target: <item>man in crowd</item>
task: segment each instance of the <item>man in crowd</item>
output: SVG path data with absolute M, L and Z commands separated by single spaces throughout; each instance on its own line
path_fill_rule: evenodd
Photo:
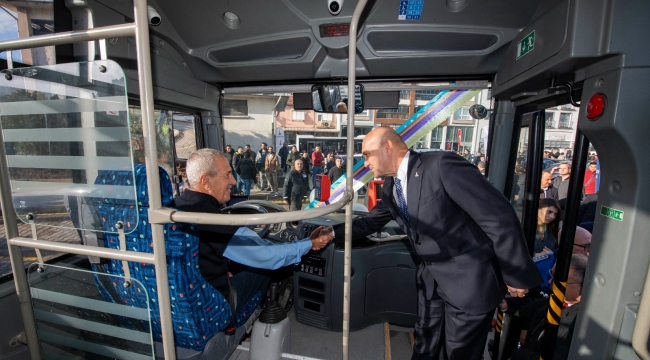
M 552 198 L 558 200 L 558 190 L 552 186 L 552 175 L 550 171 L 546 170 L 542 170 L 542 174 L 540 186 L 540 199 L 547 198 Z
M 265 165 L 267 153 L 267 144 L 263 141 L 260 146 L 260 149 L 256 155 L 255 161 L 256 165 L 259 175 L 259 180 L 258 185 L 261 190 L 269 190 L 269 180 L 266 173 L 265 169 Z
M 199 264 L 201 272 L 205 279 L 228 299 L 235 313 L 259 290 L 264 291 L 269 278 L 267 274 L 259 269 L 276 269 L 283 266 L 300 263 L 302 257 L 311 249 L 321 249 L 332 239 L 331 230 L 321 227 L 313 231 L 309 239 L 284 243 L 272 243 L 262 239 L 254 232 L 246 227 L 222 225 L 198 225 L 199 233 Z M 224 154 L 215 150 L 206 148 L 193 152 L 187 162 L 187 172 L 190 188 L 173 200 L 170 206 L 181 211 L 223 214 L 221 208 L 230 198 L 230 188 L 236 184 L 231 168 Z M 231 276 L 229 272 L 229 260 L 251 267 Z
M 283 190 L 283 195 L 284 203 L 289 206 L 289 211 L 301 210 L 303 197 L 306 195 L 309 189 L 308 180 L 308 175 L 303 170 L 303 159 L 296 159 L 294 162 L 294 169 L 285 175 L 285 180 Z
M 323 152 L 322 154 L 320 146 L 316 146 L 314 151 L 311 156 L 312 164 L 312 184 L 314 183 L 315 177 L 316 176 L 323 173 L 324 157 Z
M 283 170 L 283 174 L 287 172 L 287 158 L 289 153 L 289 149 L 286 142 L 283 142 L 283 146 L 281 147 L 277 153 L 278 154 L 280 163 Z
M 225 154 L 226 158 L 232 166 L 232 162 L 235 152 L 231 145 L 227 144 L 229 145 L 226 145 Z
M 598 176 L 597 169 L 597 162 L 593 161 L 589 163 L 588 168 L 585 173 L 583 185 L 585 195 L 589 195 L 596 194 L 596 188 Z
M 569 184 L 570 172 L 571 171 L 569 163 L 561 163 L 558 167 L 554 167 L 551 172 L 551 175 L 557 170 L 560 176 L 556 177 L 552 180 L 552 186 L 557 189 L 558 195 L 558 200 L 561 200 L 567 198 Z
M 312 180 L 311 176 L 312 172 L 310 168 L 311 168 L 311 161 L 307 151 L 303 149 L 301 159 L 303 164 L 302 169 L 302 173 L 306 174 L 308 179 L 307 184 L 308 182 L 308 189 L 311 190 L 312 184 Z
M 416 278 L 418 289 L 418 319 L 415 325 L 415 341 L 412 359 L 481 359 L 494 310 L 502 299 L 506 287 L 512 296 L 523 297 L 529 289 L 538 286 L 542 280 L 528 252 L 520 223 L 510 202 L 480 174 L 474 165 L 449 152 L 433 152 L 421 153 L 410 151 L 398 134 L 391 127 L 379 127 L 372 130 L 363 140 L 362 147 L 365 166 L 370 168 L 376 178 L 385 176 L 382 199 L 368 215 L 355 218 L 351 227 L 353 239 L 359 239 L 369 234 L 380 231 L 387 222 L 394 219 L 408 236 L 415 252 L 420 259 Z M 337 225 L 335 229 L 335 242 L 343 243 L 345 226 Z
M 235 169 L 239 176 L 242 182 L 242 191 L 246 196 L 250 196 L 250 192 L 256 173 L 255 163 L 247 156 L 243 156 L 239 161 Z
M 246 144 L 243 152 L 244 156 L 249 158 L 254 161 L 255 159 L 255 154 L 251 149 L 249 144 Z
M 242 193 L 244 184 L 237 170 L 237 166 L 241 159 L 245 156 L 243 148 L 239 146 L 236 151 L 233 155 L 231 163 L 231 166 L 234 171 L 233 170 L 233 175 L 234 175 L 237 182 L 236 187 L 237 193 Z
M 277 173 L 280 166 L 278 155 L 273 152 L 273 147 L 269 146 L 268 149 L 268 153 L 266 156 L 265 167 L 265 171 L 267 175 L 269 182 L 271 191 L 271 195 L 279 196 L 278 187 Z
M 331 185 L 332 184 L 337 180 L 344 174 L 346 173 L 346 171 L 343 167 L 343 163 L 342 158 L 337 156 L 335 160 L 335 166 L 331 169 L 330 170 L 328 174 L 330 181 Z
M 302 156 L 298 153 L 296 145 L 292 146 L 290 151 L 285 161 L 284 161 L 287 170 L 285 172 L 293 170 L 294 166 L 294 161 Z
M 329 152 L 327 155 L 326 159 L 326 163 L 324 168 L 323 171 L 324 174 L 329 174 L 329 171 L 335 167 L 335 157 L 334 152 Z

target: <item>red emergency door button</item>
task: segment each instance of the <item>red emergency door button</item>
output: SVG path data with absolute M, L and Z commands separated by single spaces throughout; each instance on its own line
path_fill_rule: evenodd
M 589 119 L 594 119 L 598 117 L 603 113 L 605 105 L 606 97 L 602 94 L 594 94 L 589 101 L 587 107 L 587 113 L 586 117 Z

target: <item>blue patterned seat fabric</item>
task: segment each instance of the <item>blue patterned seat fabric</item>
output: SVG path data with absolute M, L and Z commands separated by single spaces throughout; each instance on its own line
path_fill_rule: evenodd
M 198 252 L 199 248 L 198 229 L 194 224 L 177 223 L 165 225 L 164 229 L 173 325 L 176 346 L 201 351 L 212 336 L 228 326 L 231 316 L 231 309 L 226 299 L 204 279 L 199 270 Z M 119 249 L 119 238 L 114 225 L 120 220 L 125 222 L 126 243 L 128 250 L 153 253 L 151 227 L 148 221 L 148 192 L 146 182 L 146 170 L 144 165 L 134 165 L 137 196 L 137 208 L 133 200 L 126 200 L 99 198 L 92 198 L 91 202 L 101 221 L 103 230 L 109 232 L 105 234 L 106 247 Z M 162 341 L 159 308 L 157 304 L 157 288 L 154 266 L 150 264 L 129 262 L 131 277 L 140 281 L 146 288 L 148 295 L 132 287 L 126 289 L 120 281 L 109 282 L 114 289 L 105 289 L 105 282 L 96 281 L 103 297 L 108 300 L 115 298 L 114 293 L 120 298 L 116 300 L 142 308 L 149 302 L 152 334 L 156 341 Z M 134 179 L 133 173 L 129 171 L 100 171 L 94 184 L 131 186 Z M 235 328 L 243 324 L 261 301 L 262 295 L 259 291 L 235 316 Z M 167 205 L 173 198 L 170 178 L 163 169 L 159 168 L 162 202 Z M 123 276 L 122 261 L 110 259 L 103 269 L 109 274 Z M 135 224 L 123 219 L 135 219 L 135 211 L 139 217 Z

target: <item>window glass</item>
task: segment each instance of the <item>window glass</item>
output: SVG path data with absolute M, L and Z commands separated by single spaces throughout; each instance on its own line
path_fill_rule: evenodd
M 559 128 L 570 129 L 573 127 L 571 119 L 571 114 L 569 113 L 561 113 L 560 115 Z
M 179 113 L 173 113 L 172 116 L 173 133 L 175 153 L 174 166 L 174 177 L 172 177 L 174 191 L 174 195 L 177 196 L 188 186 L 186 168 L 187 159 L 197 148 L 197 144 L 195 126 L 197 120 L 197 116 L 189 114 Z
M 305 112 L 303 111 L 293 111 L 292 114 L 292 120 L 295 121 L 304 121 L 305 119 Z M 319 114 L 319 121 L 322 121 L 322 114 Z
M 222 104 L 222 108 L 223 116 L 249 116 L 248 109 L 248 100 L 223 99 Z
M 471 116 L 469 114 L 469 109 L 465 107 L 462 107 L 454 112 L 454 120 L 471 120 Z
M 555 128 L 554 115 L 556 115 L 552 112 L 546 112 L 545 115 L 545 127 L 548 128 Z
M 154 116 L 156 127 L 156 137 L 158 165 L 164 169 L 169 174 L 170 178 L 173 176 L 173 159 L 172 146 L 173 140 L 172 119 L 172 115 L 170 111 L 166 110 L 154 109 Z M 131 130 L 131 142 L 133 150 L 134 164 L 144 164 L 144 145 L 142 122 L 142 117 L 140 108 L 135 106 L 130 106 L 129 111 Z
M 0 4 L 0 41 L 50 34 L 54 34 L 53 5 L 51 1 L 2 1 Z M 43 47 L 30 49 L 16 50 L 12 51 L 12 58 L 14 62 L 32 65 L 50 65 L 55 64 L 55 50 L 54 46 Z M 6 59 L 7 55 L 6 52 L 1 52 L 0 59 Z
M 474 128 L 469 126 L 447 126 L 446 140 L 447 142 L 447 150 L 454 150 L 463 151 L 464 149 L 468 149 L 472 152 L 471 148 L 473 137 L 474 132 Z M 458 134 L 459 130 L 461 134 L 461 144 L 458 143 Z

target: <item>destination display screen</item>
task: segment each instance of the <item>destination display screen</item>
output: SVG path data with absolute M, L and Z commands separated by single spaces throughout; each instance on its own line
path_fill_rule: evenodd
M 349 36 L 349 23 L 342 23 L 340 24 L 326 24 L 320 25 L 320 37 L 328 37 Z

